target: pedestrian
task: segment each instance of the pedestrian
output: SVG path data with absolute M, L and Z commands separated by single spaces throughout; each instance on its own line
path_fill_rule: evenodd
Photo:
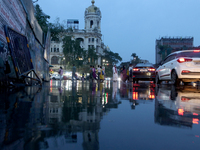
M 124 83 L 128 78 L 127 73 L 125 66 L 123 66 L 122 70 L 121 74 L 122 72 L 122 78 L 121 78 Z
M 134 81 L 132 79 L 132 73 L 133 67 L 131 63 L 129 66 L 129 82 L 130 82 Z
M 84 73 L 82 73 L 82 81 L 84 81 Z
M 103 82 L 104 80 L 104 72 L 101 66 L 100 67 L 101 70 L 100 75 L 100 81 Z
M 101 69 L 99 65 L 98 66 L 97 70 L 98 76 L 98 80 L 100 80 Z
M 115 83 L 118 79 L 118 75 L 116 65 L 114 65 L 113 68 L 113 80 Z
M 93 81 L 93 74 L 92 76 L 93 72 L 93 69 L 91 64 L 90 67 L 89 73 L 90 73 L 89 79 L 92 81 Z
M 96 71 L 95 67 L 93 65 L 92 72 L 93 72 L 92 75 L 95 80 L 97 80 Z
M 63 71 L 62 67 L 60 67 L 59 72 L 58 72 L 60 76 L 60 81 L 61 81 L 63 73 Z
M 77 81 L 76 68 L 74 64 L 73 63 L 72 74 L 72 79 L 73 81 L 75 77 Z

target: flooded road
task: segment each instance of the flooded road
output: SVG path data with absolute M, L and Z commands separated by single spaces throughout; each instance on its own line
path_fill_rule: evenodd
M 29 87 L 7 91 L 1 90 L 0 95 L 0 148 L 3 150 L 11 149 L 24 150 L 86 150 L 112 150 L 145 150 L 149 149 L 156 150 L 177 150 L 200 149 L 200 127 L 199 123 L 200 115 L 200 90 L 196 87 L 191 85 L 176 87 L 169 85 L 162 85 L 158 87 L 149 82 L 135 84 L 106 81 L 105 83 L 91 83 L 87 81 L 79 81 L 75 82 L 67 81 L 62 81 L 61 86 L 59 81 L 53 80 L 48 83 L 45 83 L 41 89 L 37 86 L 33 87 Z

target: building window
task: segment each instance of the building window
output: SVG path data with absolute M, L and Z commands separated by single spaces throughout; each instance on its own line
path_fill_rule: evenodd
M 92 42 L 94 42 L 94 38 L 92 38 Z
M 96 39 L 97 44 L 98 43 L 98 39 Z
M 51 64 L 53 64 L 58 65 L 59 63 L 58 62 L 59 58 L 57 56 L 53 56 L 51 59 Z
M 56 48 L 54 48 L 54 52 L 56 52 Z
M 52 49 L 51 47 L 51 51 L 52 53 Z
M 93 20 L 91 20 L 90 23 L 90 28 L 93 28 Z
M 90 38 L 88 38 L 88 42 L 90 43 Z
M 57 52 L 59 52 L 59 48 L 57 48 Z

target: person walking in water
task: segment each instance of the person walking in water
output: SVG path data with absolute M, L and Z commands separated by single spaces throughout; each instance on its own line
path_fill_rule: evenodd
M 118 79 L 118 75 L 116 65 L 114 65 L 113 68 L 113 80 L 115 83 Z
M 60 84 L 61 86 L 61 81 L 63 73 L 63 70 L 61 66 L 58 72 L 60 76 Z
M 97 70 L 98 74 L 98 80 L 100 80 L 101 69 L 99 65 L 98 66 Z
M 73 81 L 75 77 L 77 81 L 76 68 L 74 64 L 73 63 L 72 74 L 72 79 Z

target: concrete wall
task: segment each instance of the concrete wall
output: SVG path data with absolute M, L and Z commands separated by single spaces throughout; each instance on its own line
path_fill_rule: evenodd
M 49 79 L 49 75 L 48 71 L 49 65 L 48 60 L 49 62 L 49 57 L 44 58 L 44 53 L 45 47 L 47 48 L 45 53 L 49 56 L 50 46 L 46 46 L 44 45 L 43 38 L 43 32 L 36 19 L 34 16 L 34 8 L 32 2 L 32 0 L 1 0 L 0 3 L 0 81 L 4 80 L 5 78 L 4 70 L 5 66 L 5 62 L 8 58 L 11 69 L 11 73 L 7 75 L 14 78 L 16 77 L 15 73 L 9 52 L 5 35 L 4 30 L 4 25 L 6 25 L 12 28 L 18 32 L 26 36 L 28 40 L 29 48 L 33 62 L 34 68 L 39 77 L 43 78 L 47 80 Z M 50 41 L 45 43 L 50 44 Z

